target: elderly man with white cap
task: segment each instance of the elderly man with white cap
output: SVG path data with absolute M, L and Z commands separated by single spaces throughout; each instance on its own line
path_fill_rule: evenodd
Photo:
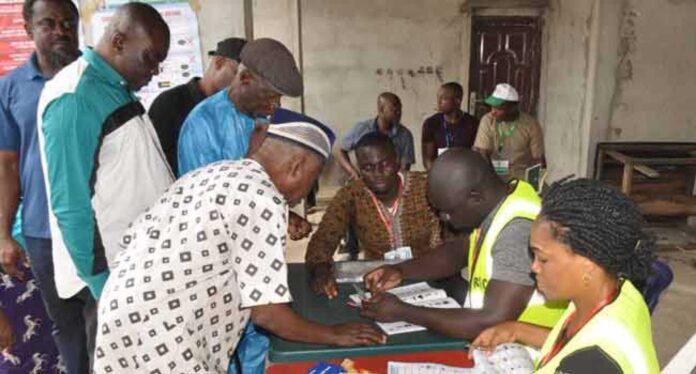
M 330 153 L 334 137 L 330 129 L 310 118 L 290 111 L 283 111 L 268 130 L 266 139 L 252 157 L 237 161 L 220 161 L 195 170 L 183 176 L 147 211 L 141 215 L 124 235 L 122 241 L 124 248 L 104 289 L 100 303 L 95 372 L 136 373 L 174 372 L 181 373 L 225 373 L 231 356 L 249 319 L 271 332 L 289 340 L 346 346 L 380 344 L 385 337 L 366 324 L 354 323 L 326 326 L 306 320 L 294 313 L 287 304 L 292 300 L 287 281 L 287 267 L 284 259 L 288 206 L 297 203 L 305 196 L 320 173 Z
M 526 168 L 544 162 L 544 145 L 542 132 L 540 124 L 534 117 L 519 110 L 519 96 L 515 88 L 506 83 L 497 84 L 494 91 L 484 102 L 491 107 L 491 111 L 482 117 L 476 139 L 473 148 L 486 158 L 491 161 L 498 175 L 505 179 L 524 178 Z

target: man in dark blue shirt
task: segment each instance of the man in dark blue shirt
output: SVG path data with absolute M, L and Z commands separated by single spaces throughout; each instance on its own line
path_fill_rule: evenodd
M 28 0 L 24 2 L 23 14 L 27 33 L 35 43 L 36 49 L 29 60 L 0 80 L 0 263 L 7 274 L 20 278 L 25 276 L 16 266 L 25 258 L 21 248 L 11 237 L 12 222 L 21 199 L 22 202 L 22 230 L 26 240 L 26 250 L 48 312 L 55 325 L 54 337 L 68 373 L 89 373 L 89 352 L 86 330 L 94 327 L 96 321 L 86 322 L 83 316 L 95 309 L 95 304 L 88 291 L 66 300 L 59 298 L 55 289 L 51 241 L 48 218 L 48 207 L 38 148 L 36 116 L 39 97 L 46 82 L 65 66 L 75 60 L 79 55 L 77 31 L 78 23 L 78 10 L 71 0 Z

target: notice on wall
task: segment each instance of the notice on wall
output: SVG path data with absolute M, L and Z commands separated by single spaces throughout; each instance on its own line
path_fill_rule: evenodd
M 171 37 L 170 49 L 167 58 L 160 66 L 160 73 L 152 79 L 149 85 L 137 92 L 144 107 L 148 108 L 154 99 L 163 91 L 178 85 L 185 83 L 195 76 L 202 76 L 203 68 L 197 18 L 195 13 L 187 2 L 175 3 L 152 4 L 163 17 L 170 29 Z M 95 12 L 91 17 L 92 40 L 96 43 L 102 35 L 115 10 L 113 7 Z
M 31 54 L 34 48 L 34 43 L 27 35 L 24 29 L 24 21 L 22 15 L 23 0 L 0 0 L 0 76 L 4 75 L 25 62 Z

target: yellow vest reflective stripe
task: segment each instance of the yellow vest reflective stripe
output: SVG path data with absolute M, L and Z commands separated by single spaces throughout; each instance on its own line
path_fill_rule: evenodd
M 500 233 L 508 223 L 517 218 L 523 218 L 534 220 L 540 211 L 541 201 L 534 188 L 525 181 L 517 181 L 514 191 L 508 195 L 499 208 L 486 232 L 481 244 L 478 257 L 474 266 L 475 248 L 480 228 L 473 231 L 470 236 L 470 242 L 468 262 L 468 277 L 470 284 L 464 307 L 475 309 L 483 308 L 485 291 L 493 273 L 493 264 L 492 249 Z M 535 291 L 526 308 L 517 320 L 548 327 L 553 327 L 565 310 L 567 302 L 547 302 L 542 295 Z
M 599 347 L 619 365 L 624 373 L 659 373 L 659 365 L 654 348 L 651 331 L 651 321 L 649 312 L 642 296 L 629 281 L 624 281 L 619 295 L 615 301 L 605 307 L 584 326 L 545 366 L 536 369 L 535 373 L 555 373 L 562 360 L 575 352 L 594 346 Z M 550 352 L 567 318 L 575 309 L 572 303 L 562 318 L 553 329 L 545 342 L 541 352 L 541 357 L 537 363 Z

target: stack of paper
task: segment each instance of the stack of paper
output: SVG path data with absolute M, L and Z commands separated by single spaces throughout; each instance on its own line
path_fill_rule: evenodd
M 452 298 L 447 296 L 445 290 L 433 288 L 424 282 L 404 286 L 395 288 L 387 292 L 396 296 L 404 302 L 417 306 L 433 308 L 460 308 L 461 306 Z M 427 329 L 424 327 L 401 321 L 397 322 L 385 323 L 381 322 L 377 323 L 387 335 L 392 335 L 425 330 Z M 350 295 L 351 302 L 359 306 L 361 305 L 361 299 L 359 294 Z M 371 297 L 370 293 L 365 293 L 367 298 Z

